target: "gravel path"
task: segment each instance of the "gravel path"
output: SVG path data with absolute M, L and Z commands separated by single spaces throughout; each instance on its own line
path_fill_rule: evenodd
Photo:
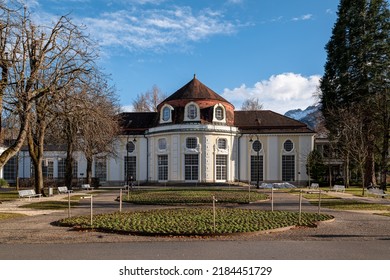
M 0 243 L 85 243 L 108 242 L 155 241 L 184 241 L 199 240 L 199 238 L 181 237 L 148 237 L 95 232 L 75 231 L 69 228 L 52 226 L 51 223 L 68 216 L 67 210 L 55 211 L 40 211 L 18 208 L 21 204 L 28 203 L 28 200 L 18 200 L 11 202 L 3 202 L 0 206 L 0 212 L 16 212 L 28 215 L 13 219 L 1 220 L 0 225 Z M 375 215 L 371 212 L 337 211 L 323 208 L 320 212 L 329 214 L 335 217 L 334 221 L 321 223 L 317 228 L 298 228 L 268 233 L 254 233 L 228 236 L 208 237 L 201 239 L 214 240 L 278 240 L 310 241 L 321 240 L 338 241 L 342 240 L 355 241 L 378 240 L 390 240 L 390 217 Z M 118 191 L 109 193 L 103 192 L 94 197 L 94 213 L 110 212 L 119 210 L 119 204 L 115 199 L 118 195 Z M 299 211 L 298 196 L 286 193 L 274 192 L 274 210 L 292 210 Z M 83 199 L 79 206 L 71 209 L 71 215 L 88 215 L 90 211 L 90 199 Z M 123 211 L 131 211 L 161 208 L 158 206 L 143 206 L 128 204 L 123 204 Z M 245 208 L 271 210 L 270 201 L 245 205 Z M 309 212 L 317 212 L 317 207 L 313 206 L 307 201 L 303 199 L 302 211 Z M 362 198 L 362 200 L 390 205 L 390 201 L 379 198 Z M 40 200 L 61 200 L 66 199 L 66 195 L 57 195 L 49 198 L 43 198 Z M 357 198 L 347 194 L 336 194 L 347 199 Z

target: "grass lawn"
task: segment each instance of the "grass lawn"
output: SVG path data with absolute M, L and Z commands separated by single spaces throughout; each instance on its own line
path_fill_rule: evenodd
M 16 191 L 8 191 L 4 192 L 0 192 L 0 201 L 9 201 L 14 200 L 19 198 L 18 192 Z
M 178 189 L 161 189 L 159 190 L 154 190 L 130 191 L 129 196 L 125 192 L 123 195 L 123 201 L 126 202 L 138 204 L 147 204 L 170 205 L 189 205 L 187 204 L 198 205 L 211 204 L 213 195 L 218 201 L 218 203 L 245 203 L 268 199 L 267 194 L 258 193 L 255 191 L 240 190 L 205 189 L 200 190 Z
M 295 212 L 249 210 L 245 209 L 218 208 L 216 211 L 215 228 L 214 232 L 213 213 L 212 208 L 191 208 L 189 209 L 169 209 L 145 211 L 133 212 L 118 212 L 107 214 L 94 215 L 93 220 L 93 229 L 108 232 L 113 232 L 125 234 L 150 235 L 183 235 L 187 236 L 200 235 L 226 234 L 250 232 L 262 231 L 291 226 L 315 226 L 316 222 L 334 218 L 328 214 L 302 213 L 301 222 L 299 225 L 299 213 Z M 91 229 L 90 216 L 83 216 L 68 218 L 60 220 L 56 224 L 60 226 L 64 226 L 73 227 L 81 229 Z
M 28 208 L 40 210 L 56 210 L 67 209 L 68 207 L 68 202 L 66 201 L 44 201 L 40 202 L 35 202 L 27 204 L 20 206 L 20 208 Z M 78 204 L 79 203 L 75 201 L 71 201 L 71 207 L 77 206 Z
M 14 213 L 0 213 L 0 220 L 10 219 L 24 216 L 26 215 Z
M 342 210 L 381 210 L 390 211 L 390 207 L 385 205 L 373 203 L 367 203 L 350 199 L 340 199 L 334 198 L 332 199 L 325 199 L 321 200 L 321 207 Z M 315 205 L 318 205 L 318 200 L 310 200 L 310 204 L 311 203 Z

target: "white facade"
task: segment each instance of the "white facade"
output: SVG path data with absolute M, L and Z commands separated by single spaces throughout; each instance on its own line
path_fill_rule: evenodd
M 306 161 L 308 154 L 314 149 L 314 132 L 301 123 L 270 111 L 234 111 L 234 106 L 201 83 L 195 78 L 165 100 L 158 106 L 158 112 L 142 113 L 122 113 L 124 134 L 118 137 L 116 145 L 116 156 L 96 156 L 92 168 L 92 177 L 98 177 L 102 185 L 122 185 L 134 181 L 141 184 L 155 183 L 231 183 L 239 181 L 259 184 L 261 182 L 280 182 L 285 181 L 299 183 L 308 180 L 306 172 Z M 31 177 L 31 162 L 27 151 L 21 151 L 16 159 L 4 169 L 4 178 L 18 177 L 23 178 Z M 63 178 L 64 151 L 47 151 L 45 155 L 46 176 L 52 179 Z M 74 177 L 82 180 L 86 175 L 86 159 L 80 152 L 74 154 L 75 163 Z

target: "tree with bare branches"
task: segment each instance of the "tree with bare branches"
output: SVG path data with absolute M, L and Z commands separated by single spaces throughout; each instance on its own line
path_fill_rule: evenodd
M 89 38 L 84 35 L 78 26 L 74 25 L 69 18 L 62 16 L 50 26 L 40 26 L 32 21 L 26 9 L 13 11 L 3 9 L 2 13 L 7 15 L 7 22 L 1 22 L 0 44 L 0 53 L 2 73 L 2 84 L 0 90 L 2 108 L 17 116 L 19 132 L 15 140 L 0 156 L 0 168 L 12 157 L 16 154 L 28 137 L 29 150 L 35 169 L 36 191 L 41 193 L 43 188 L 42 171 L 41 165 L 43 156 L 44 135 L 48 124 L 49 107 L 61 93 L 65 93 L 93 68 L 96 56 Z
M 260 103 L 259 98 L 255 97 L 251 97 L 251 98 L 246 99 L 243 103 L 241 107 L 241 110 L 247 111 L 251 111 L 260 110 L 263 108 L 263 105 Z
M 136 98 L 136 99 L 133 100 L 133 108 L 135 112 L 155 112 L 157 111 L 157 107 L 166 97 L 156 85 L 154 85 L 151 90 L 144 92 L 146 93 L 138 94 Z

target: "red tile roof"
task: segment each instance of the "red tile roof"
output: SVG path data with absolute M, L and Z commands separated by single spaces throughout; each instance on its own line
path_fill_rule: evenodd
M 239 128 L 242 133 L 307 133 L 315 133 L 307 125 L 303 123 L 293 119 L 287 117 L 269 110 L 260 110 L 258 111 L 235 111 L 235 118 L 234 125 Z
M 164 100 L 161 104 L 163 104 L 169 101 L 176 100 L 181 100 L 185 99 L 190 100 L 197 100 L 201 99 L 210 100 L 217 100 L 223 102 L 230 103 L 225 99 L 215 92 L 206 86 L 197 79 L 195 75 L 193 79 L 181 88 Z

